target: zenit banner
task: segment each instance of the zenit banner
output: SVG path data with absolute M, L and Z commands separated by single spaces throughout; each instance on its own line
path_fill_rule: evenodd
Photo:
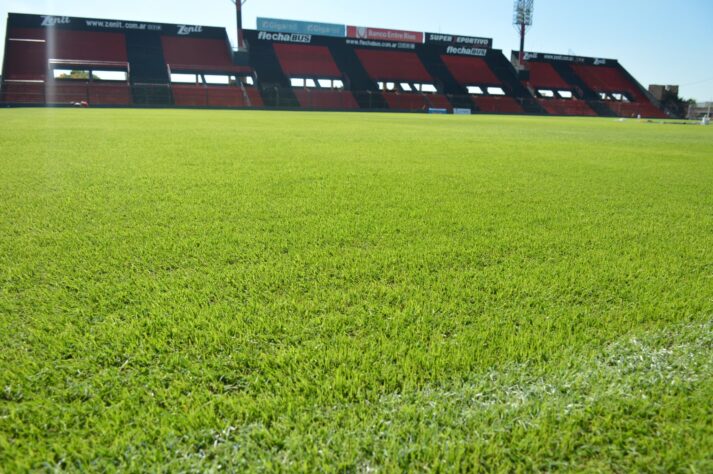
M 444 45 L 452 45 L 458 47 L 465 47 L 491 49 L 492 47 L 492 39 L 490 38 L 473 37 L 431 33 L 426 33 L 426 43 Z
M 257 17 L 257 29 L 261 31 L 295 34 L 314 35 L 337 37 L 345 37 L 345 25 L 321 23 L 267 18 Z
M 80 18 L 63 16 L 19 14 L 10 13 L 9 18 L 9 25 L 13 27 L 40 28 L 53 28 L 90 31 L 142 31 L 159 32 L 166 35 L 187 36 L 192 36 L 208 38 L 224 38 L 226 34 L 223 28 L 195 25 L 166 24 L 116 20 Z
M 545 53 L 525 52 L 524 59 L 526 61 L 558 61 L 593 65 L 598 66 L 603 66 L 615 63 L 615 60 L 611 60 L 599 58 L 582 57 L 576 56 L 551 54 Z
M 420 32 L 405 31 L 399 30 L 392 30 L 375 28 L 351 26 L 347 26 L 347 37 L 368 40 L 407 43 L 423 43 L 424 39 L 424 34 Z

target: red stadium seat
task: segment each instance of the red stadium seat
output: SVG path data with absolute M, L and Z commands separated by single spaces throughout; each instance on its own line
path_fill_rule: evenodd
M 47 75 L 48 65 L 46 45 L 43 40 L 21 39 L 17 38 L 7 40 L 7 47 L 5 53 L 5 62 L 6 80 L 45 80 Z
M 551 64 L 539 62 L 528 62 L 527 66 L 529 70 L 530 77 L 528 82 L 530 86 L 536 89 L 540 88 L 553 89 L 563 89 L 568 90 L 573 88 L 573 86 L 567 83 L 557 72 Z
M 473 97 L 473 101 L 481 112 L 494 113 L 505 113 L 516 114 L 523 113 L 524 111 L 521 105 L 513 98 L 500 96 L 497 97 L 493 96 L 481 96 L 477 97 Z
M 115 64 L 127 64 L 127 57 L 125 37 L 122 33 L 77 31 L 60 29 L 41 29 L 13 28 L 9 33 L 9 39 L 6 54 L 6 68 L 9 73 L 5 79 L 11 81 L 5 84 L 13 84 L 12 80 L 24 80 L 41 81 L 34 83 L 21 82 L 11 85 L 3 98 L 9 102 L 63 104 L 85 101 L 95 105 L 128 105 L 132 102 L 128 84 L 109 83 L 105 84 L 82 81 L 59 81 L 47 77 L 51 62 L 57 64 L 65 63 L 68 69 L 73 67 L 100 68 L 110 62 Z
M 357 49 L 355 51 L 365 69 L 371 78 L 375 80 L 402 81 L 414 81 L 431 83 L 433 79 L 422 64 L 416 53 L 410 52 Z
M 457 82 L 462 85 L 500 85 L 501 81 L 494 74 L 484 59 L 475 57 L 442 55 L 441 58 Z
M 32 79 L 44 78 L 50 61 L 55 60 L 102 63 L 107 62 L 127 63 L 127 56 L 125 36 L 121 33 L 77 31 L 72 30 L 12 29 L 9 34 L 8 49 L 6 53 L 8 57 L 7 68 L 13 75 L 33 75 Z
M 264 105 L 256 88 L 249 87 L 244 90 L 242 88 L 234 86 L 214 86 L 196 85 L 174 84 L 172 89 L 175 105 L 183 107 L 224 107 L 228 108 L 233 107 L 260 107 Z
M 45 85 L 41 82 L 22 82 L 6 81 L 3 85 L 1 100 L 2 102 L 18 104 L 41 104 L 45 102 Z
M 305 108 L 324 109 L 358 109 L 359 107 L 351 93 L 347 91 L 311 89 L 294 89 L 294 92 L 299 102 L 301 107 Z
M 125 36 L 123 33 L 75 31 L 69 30 L 57 30 L 51 32 L 47 38 L 49 59 L 55 59 L 100 62 L 128 62 Z
M 539 99 L 538 101 L 543 108 L 550 114 L 554 115 L 575 116 L 597 116 L 596 112 L 590 108 L 588 104 L 584 101 L 576 99 Z
M 252 72 L 252 68 L 245 66 L 237 66 L 233 64 L 232 57 L 226 41 L 218 39 L 195 38 L 185 37 L 162 36 L 164 59 L 173 71 L 186 70 L 192 70 L 206 72 Z
M 246 106 L 245 98 L 242 90 L 238 87 L 222 86 L 205 86 L 206 91 L 207 105 L 211 107 L 242 107 Z
M 666 114 L 649 102 L 622 102 L 610 101 L 605 103 L 614 113 L 621 117 L 627 117 L 632 118 L 640 116 L 643 118 L 667 118 Z
M 70 104 L 83 101 L 89 101 L 89 81 L 73 81 L 75 80 L 59 81 L 51 80 L 46 85 L 46 100 L 48 104 Z
M 640 116 L 650 118 L 666 118 L 666 114 L 652 104 L 648 98 L 635 83 L 631 81 L 620 67 L 584 65 L 572 65 L 572 67 L 576 74 L 595 92 L 617 93 L 626 93 L 633 102 L 606 101 L 606 105 L 620 117 L 635 117 Z
M 571 67 L 575 72 L 583 81 L 589 87 L 596 92 L 624 92 L 628 93 L 636 100 L 647 100 L 635 84 L 628 79 L 619 68 L 604 66 L 597 66 L 576 64 Z
M 446 109 L 450 111 L 452 110 L 452 106 L 449 100 L 444 95 L 438 94 L 425 94 L 424 96 L 430 108 L 442 109 Z
M 242 88 L 233 86 L 228 87 L 224 86 L 207 86 L 208 107 L 253 107 L 262 105 L 261 99 L 258 104 L 253 103 L 253 97 L 246 93 L 254 88 L 246 88 L 244 91 Z
M 101 83 L 92 82 L 89 87 L 89 99 L 88 101 L 90 105 L 131 105 L 132 99 L 129 84 Z
M 206 87 L 201 85 L 179 85 L 175 84 L 171 86 L 175 105 L 185 107 L 191 107 L 196 106 L 203 107 L 207 107 L 208 103 L 208 93 Z
M 313 77 L 336 78 L 341 77 L 342 75 L 333 58 L 328 48 L 324 46 L 315 46 L 280 43 L 275 43 L 274 48 L 281 66 L 285 75 L 293 77 Z
M 90 105 L 131 105 L 131 92 L 128 84 L 124 83 L 103 83 L 84 81 L 58 81 L 50 80 L 46 86 L 46 100 L 48 104 L 70 104 L 85 101 Z
M 384 92 L 383 95 L 390 109 L 396 110 L 413 111 L 417 110 L 426 111 L 430 106 L 423 94 L 414 93 L 392 92 Z
M 247 87 L 245 90 L 247 94 L 249 101 L 249 106 L 254 107 L 263 107 L 264 103 L 262 98 L 257 88 L 253 87 Z

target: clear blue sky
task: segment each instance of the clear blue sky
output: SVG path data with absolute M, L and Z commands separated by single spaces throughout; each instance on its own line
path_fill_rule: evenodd
M 646 86 L 651 83 L 681 84 L 683 96 L 701 101 L 713 101 L 713 0 L 598 0 L 589 2 L 582 0 L 535 0 L 535 24 L 529 36 L 527 49 L 542 52 L 563 53 L 619 59 L 626 68 Z M 380 27 L 492 37 L 496 48 L 506 51 L 517 48 L 518 38 L 511 25 L 512 0 L 302 0 L 248 0 L 244 12 L 245 27 L 254 29 L 256 16 L 320 21 Z M 0 5 L 0 34 L 4 39 L 6 12 L 35 13 L 102 18 L 225 26 L 233 37 L 235 28 L 234 11 L 229 0 L 205 0 L 197 2 L 158 0 L 1 0 Z

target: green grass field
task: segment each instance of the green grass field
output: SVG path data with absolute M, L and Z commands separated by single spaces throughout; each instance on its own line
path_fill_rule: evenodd
M 0 110 L 0 473 L 64 470 L 90 472 L 326 471 L 330 472 L 473 471 L 713 472 L 713 128 L 603 119 L 153 110 Z

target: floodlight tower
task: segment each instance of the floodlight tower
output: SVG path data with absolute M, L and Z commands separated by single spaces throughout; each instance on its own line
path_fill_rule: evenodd
M 534 0 L 515 0 L 514 5 L 513 24 L 519 32 L 520 36 L 519 64 L 522 66 L 524 62 L 525 38 L 527 32 L 533 24 L 534 10 Z
M 248 0 L 229 0 L 236 5 L 237 32 L 237 48 L 240 52 L 245 49 L 245 45 L 244 40 L 242 22 L 242 7 Z

